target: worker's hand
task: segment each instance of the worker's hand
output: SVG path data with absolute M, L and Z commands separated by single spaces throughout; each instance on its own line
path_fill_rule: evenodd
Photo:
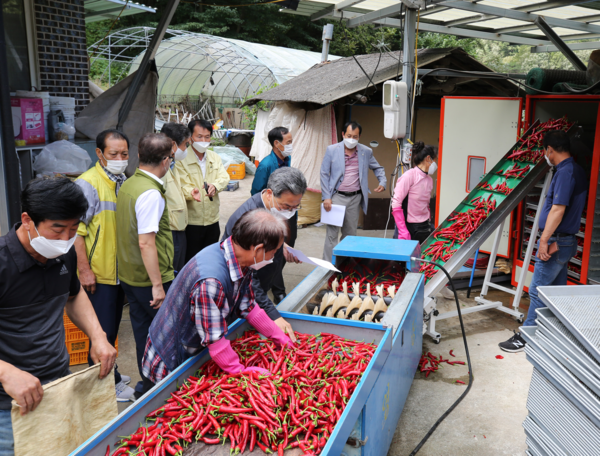
M 41 401 L 44 393 L 41 383 L 38 378 L 7 363 L 3 363 L 3 373 L 1 382 L 4 389 L 9 396 L 13 398 L 20 407 L 20 414 L 24 415 L 31 411 L 35 410 Z
M 150 306 L 155 309 L 159 309 L 161 306 L 165 298 L 165 292 L 162 284 L 151 287 L 153 288 L 152 289 L 152 293 L 153 299 L 154 300 L 150 301 Z
M 548 249 L 549 247 L 547 241 L 542 241 L 544 240 L 540 239 L 539 244 L 539 246 L 537 254 L 538 258 L 542 260 L 543 261 L 548 261 L 551 257 L 552 256 L 548 253 Z
M 201 202 L 200 190 L 198 188 L 194 188 L 191 193 L 192 198 L 196 201 L 199 202 Z
M 374 192 L 379 193 L 383 192 L 385 189 L 386 188 L 381 185 L 380 185 L 374 189 Z
M 281 317 L 274 321 L 274 322 L 284 333 L 288 335 L 288 336 L 294 344 L 296 340 L 295 334 L 292 328 L 291 324 Z
M 94 294 L 96 290 L 96 278 L 94 274 L 91 269 L 88 269 L 83 271 L 79 270 L 79 280 L 85 291 L 90 292 L 88 293 Z
M 115 364 L 117 355 L 117 351 L 108 341 L 105 333 L 102 333 L 102 337 L 92 340 L 90 356 L 95 365 L 96 364 L 101 363 L 100 373 L 99 378 L 104 378 L 111 373 Z
M 287 262 L 299 264 L 302 263 L 299 259 L 288 250 L 288 245 L 284 243 L 284 247 L 283 250 L 284 256 Z
M 216 187 L 212 184 L 208 184 L 208 188 L 207 195 L 210 197 L 214 197 L 216 194 Z
M 327 199 L 323 201 L 323 206 L 326 212 L 327 212 L 331 211 L 332 207 L 332 201 L 331 199 Z

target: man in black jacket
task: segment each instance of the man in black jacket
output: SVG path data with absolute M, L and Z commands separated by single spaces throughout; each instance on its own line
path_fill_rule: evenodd
M 307 181 L 300 170 L 289 167 L 283 167 L 270 174 L 266 189 L 254 195 L 238 208 L 228 221 L 222 238 L 222 242 L 229 237 L 236 222 L 244 213 L 259 208 L 264 208 L 288 220 L 295 216 L 307 187 Z M 267 295 L 267 291 L 271 288 L 276 274 L 281 272 L 285 264 L 284 259 L 290 262 L 299 262 L 287 249 L 285 242 L 275 255 L 272 263 L 254 272 L 252 284 L 256 301 L 259 305 L 275 323 L 295 341 L 291 325 L 283 319 Z

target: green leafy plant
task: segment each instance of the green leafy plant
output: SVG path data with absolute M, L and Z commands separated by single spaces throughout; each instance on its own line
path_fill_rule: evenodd
M 251 106 L 245 106 L 241 107 L 242 112 L 244 116 L 244 123 L 248 129 L 253 130 L 256 128 L 256 123 L 259 110 L 268 111 L 272 108 L 273 102 L 265 101 L 261 101 Z M 253 95 L 247 97 L 242 101 L 240 102 L 240 106 L 244 104 L 248 100 L 269 90 L 278 86 L 278 84 L 274 84 L 265 88 L 261 86 L 257 92 Z

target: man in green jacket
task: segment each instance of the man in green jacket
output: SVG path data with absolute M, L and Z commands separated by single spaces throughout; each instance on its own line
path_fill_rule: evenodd
M 141 363 L 149 328 L 163 301 L 174 276 L 173 264 L 174 248 L 165 196 L 165 187 L 162 179 L 168 171 L 173 157 L 172 141 L 163 134 L 146 134 L 141 139 L 138 146 L 139 166 L 134 175 L 124 182 L 117 197 L 117 232 L 118 275 L 130 305 L 130 317 L 135 340 L 138 367 L 142 380 L 146 381 L 142 374 Z M 136 393 L 143 392 L 143 381 L 136 385 Z

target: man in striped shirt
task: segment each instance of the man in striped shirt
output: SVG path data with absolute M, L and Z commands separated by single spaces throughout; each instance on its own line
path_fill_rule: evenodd
M 292 344 L 289 338 L 267 315 L 255 302 L 252 287 L 250 269 L 258 269 L 271 262 L 276 251 L 281 247 L 287 228 L 285 220 L 263 209 L 258 209 L 245 213 L 234 225 L 231 236 L 220 243 L 216 243 L 203 250 L 188 262 L 173 283 L 161 308 L 150 329 L 142 365 L 144 376 L 151 381 L 143 386 L 146 391 L 165 377 L 188 358 L 198 353 L 207 345 L 212 358 L 225 372 L 232 373 L 259 369 L 243 367 L 226 337 L 229 325 L 237 318 L 244 318 L 263 335 L 273 340 L 279 345 Z

